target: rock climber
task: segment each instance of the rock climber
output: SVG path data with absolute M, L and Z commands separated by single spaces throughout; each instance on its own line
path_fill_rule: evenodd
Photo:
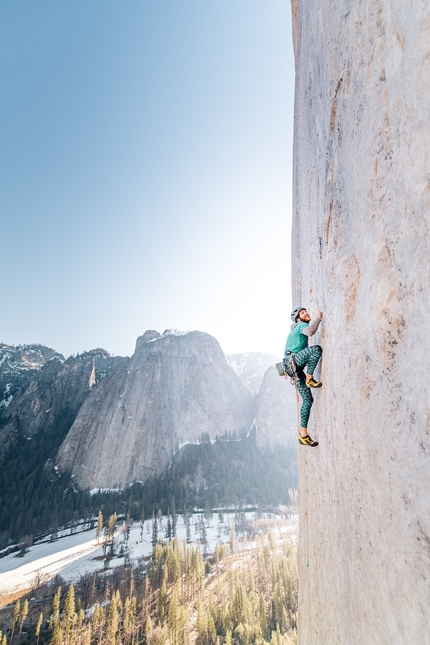
M 298 440 L 301 445 L 316 447 L 319 443 L 311 439 L 307 432 L 307 428 L 313 399 L 311 388 L 320 388 L 323 384 L 313 379 L 314 371 L 322 355 L 322 348 L 318 345 L 308 346 L 308 339 L 315 334 L 322 319 L 322 312 L 317 310 L 315 320 L 311 322 L 311 317 L 304 307 L 297 307 L 290 313 L 293 324 L 286 343 L 284 356 L 285 360 L 285 369 L 288 375 L 293 379 L 302 399 L 302 404 L 300 412 L 301 424 Z M 307 365 L 307 374 L 303 371 Z

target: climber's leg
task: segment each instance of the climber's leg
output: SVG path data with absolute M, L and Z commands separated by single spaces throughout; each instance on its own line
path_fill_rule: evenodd
M 307 428 L 311 409 L 313 402 L 313 398 L 312 394 L 310 390 L 306 385 L 304 380 L 299 380 L 297 383 L 297 388 L 301 396 L 302 400 L 302 405 L 300 411 L 300 416 L 301 424 L 300 433 L 303 437 L 307 436 Z
M 315 345 L 306 348 L 297 353 L 294 357 L 296 365 L 303 369 L 307 365 L 306 383 L 311 387 L 321 387 L 322 384 L 313 379 L 313 374 L 322 354 L 322 349 L 319 345 Z
M 300 444 L 314 447 L 318 446 L 318 442 L 313 440 L 307 433 L 307 426 L 313 399 L 312 394 L 304 379 L 301 379 L 297 384 L 297 388 L 302 397 L 302 404 L 300 412 L 301 420 L 301 425 L 298 439 Z

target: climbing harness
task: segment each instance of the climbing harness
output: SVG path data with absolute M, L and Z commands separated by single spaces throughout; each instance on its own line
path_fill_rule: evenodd
M 290 379 L 291 384 L 296 385 L 300 381 L 300 377 L 298 373 L 297 366 L 294 357 L 294 353 L 287 352 L 287 354 L 283 361 L 286 374 Z
M 286 356 L 281 363 L 277 363 L 276 366 L 279 375 L 284 377 L 287 380 L 289 377 L 291 383 L 295 386 L 300 379 L 294 358 L 294 354 L 288 351 Z

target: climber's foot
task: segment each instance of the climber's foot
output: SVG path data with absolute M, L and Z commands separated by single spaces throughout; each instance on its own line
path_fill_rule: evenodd
M 311 439 L 312 438 L 308 435 L 307 434 L 304 438 L 299 432 L 298 438 L 299 442 L 299 444 L 314 447 L 318 446 L 318 442 Z
M 311 378 L 306 381 L 306 386 L 310 388 L 319 388 L 323 385 L 321 384 L 323 383 L 315 381 L 313 378 Z

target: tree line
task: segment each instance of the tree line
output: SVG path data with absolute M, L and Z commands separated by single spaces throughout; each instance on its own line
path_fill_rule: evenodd
M 254 433 L 239 440 L 217 440 L 212 444 L 206 436 L 199 445 L 187 445 L 175 455 L 169 468 L 161 475 L 152 477 L 144 484 L 136 483 L 123 490 L 95 493 L 78 489 L 70 476 L 58 474 L 49 461 L 54 457 L 63 438 L 60 431 L 53 443 L 52 436 L 40 436 L 36 445 L 22 437 L 9 453 L 0 468 L 0 549 L 25 537 L 29 545 L 33 539 L 49 533 L 54 540 L 60 527 L 69 527 L 72 532 L 79 523 L 86 522 L 93 528 L 99 508 L 107 517 L 114 513 L 136 519 L 149 518 L 160 510 L 165 515 L 171 506 L 173 497 L 176 508 L 181 510 L 207 506 L 215 508 L 221 505 L 260 504 L 264 506 L 289 503 L 288 488 L 297 489 L 297 458 L 295 450 L 279 447 L 272 451 L 258 449 Z
M 57 587 L 48 610 L 29 607 L 28 602 L 16 602 L 8 627 L 0 637 L 1 645 L 136 645 L 293 645 L 297 642 L 297 551 L 291 543 L 271 531 L 267 534 L 261 534 L 252 542 L 237 542 L 232 528 L 229 545 L 217 544 L 213 555 L 205 560 L 200 545 L 192 546 L 173 539 L 166 543 L 158 542 L 154 545 L 151 558 L 145 569 L 135 571 L 129 566 L 128 576 L 117 585 L 104 581 L 104 588 L 97 588 L 95 575 L 90 590 L 85 596 L 82 590 L 71 585 L 67 588 Z

